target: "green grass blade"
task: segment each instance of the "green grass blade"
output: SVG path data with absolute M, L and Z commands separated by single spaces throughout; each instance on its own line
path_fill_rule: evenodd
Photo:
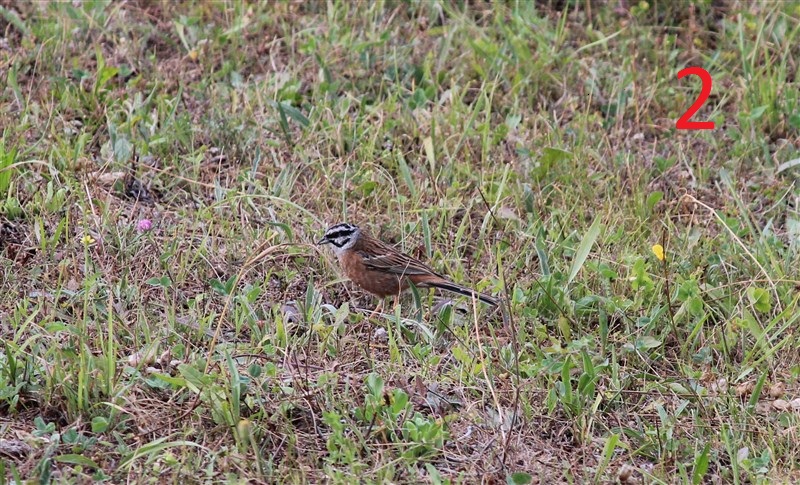
M 586 260 L 596 240 L 600 233 L 601 227 L 601 223 L 600 216 L 598 215 L 582 240 L 574 256 L 568 279 L 568 284 L 572 282 L 582 267 Z

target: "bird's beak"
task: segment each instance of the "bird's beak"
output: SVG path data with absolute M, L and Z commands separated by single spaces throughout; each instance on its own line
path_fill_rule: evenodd
M 319 240 L 316 244 L 319 245 L 327 244 L 331 242 L 330 241 L 328 238 L 324 237 L 323 238 Z

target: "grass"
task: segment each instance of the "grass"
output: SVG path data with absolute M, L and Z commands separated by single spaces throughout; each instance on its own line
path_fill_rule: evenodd
M 681 2 L 396 2 L 258 3 L 86 2 L 6 4 L 0 8 L 0 70 L 6 80 L 0 92 L 0 474 L 5 481 L 114 482 L 473 482 L 792 483 L 800 478 L 798 355 L 798 192 L 792 160 L 800 159 L 800 4 L 715 1 Z M 375 300 L 342 279 L 332 253 L 313 244 L 328 226 L 343 221 L 358 223 L 462 283 L 505 298 L 507 314 L 421 291 L 367 322 Z M 701 91 L 698 77 L 676 78 L 687 66 L 701 66 L 713 76 L 712 95 L 693 120 L 716 122 L 714 131 L 676 131 L 675 123 Z

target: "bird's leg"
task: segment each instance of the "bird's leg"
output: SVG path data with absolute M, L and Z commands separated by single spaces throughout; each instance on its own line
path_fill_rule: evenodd
M 371 347 L 371 342 L 375 327 L 372 321 L 373 317 L 380 315 L 384 310 L 384 305 L 385 301 L 382 297 L 379 302 L 375 308 L 366 319 L 366 323 L 368 327 L 368 336 L 366 349 L 368 360 L 370 355 L 369 350 Z M 394 295 L 393 315 L 396 311 L 396 310 L 399 305 L 400 293 Z
M 372 319 L 374 317 L 379 314 L 383 311 L 384 300 L 382 297 L 379 301 L 379 302 L 375 308 L 371 313 L 367 319 L 368 321 Z
M 365 323 L 366 323 L 368 335 L 367 344 L 365 350 L 366 358 L 372 368 L 371 351 L 371 343 L 373 331 L 372 318 L 377 315 L 381 313 L 383 309 L 384 301 L 382 297 L 375 308 L 367 318 Z

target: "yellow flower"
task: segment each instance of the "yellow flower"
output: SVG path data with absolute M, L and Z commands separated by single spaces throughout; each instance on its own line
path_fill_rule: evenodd
M 243 418 L 237 423 L 237 428 L 241 436 L 247 436 L 251 434 L 252 430 L 252 423 L 247 419 Z
M 654 244 L 651 249 L 654 254 L 660 261 L 664 261 L 665 257 L 665 255 L 664 248 L 659 244 Z
M 85 246 L 89 246 L 95 243 L 96 241 L 91 235 L 87 234 L 81 238 L 81 243 Z

